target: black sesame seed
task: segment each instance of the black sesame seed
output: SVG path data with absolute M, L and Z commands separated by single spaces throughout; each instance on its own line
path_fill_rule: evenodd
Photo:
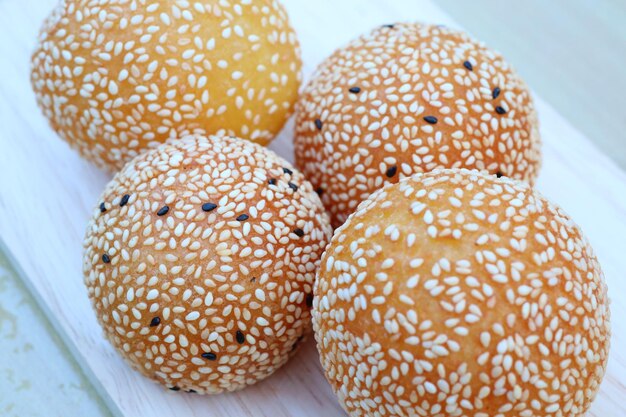
M 501 106 L 496 106 L 495 110 L 498 114 L 502 115 L 506 113 L 506 110 Z
M 287 168 L 284 167 L 282 168 L 284 173 L 290 175 L 294 174 L 293 173 L 293 171 Z
M 298 337 L 291 347 L 290 350 L 292 352 L 297 348 L 304 338 L 304 335 L 302 335 Z
M 349 92 L 354 94 L 358 94 L 361 90 L 360 87 L 356 86 L 349 88 Z
M 389 179 L 390 178 L 396 175 L 397 171 L 397 166 L 392 166 L 386 171 L 386 175 Z
M 297 235 L 298 237 L 302 237 L 304 236 L 304 232 L 301 228 L 297 228 L 295 229 L 294 229 L 293 233 Z
M 236 219 L 236 220 L 241 222 L 246 220 L 249 219 L 249 215 L 245 214 L 243 214 L 239 215 Z
M 107 212 L 106 207 L 104 202 L 101 202 L 99 208 L 101 213 Z
M 318 187 L 315 191 L 318 195 L 318 196 L 322 196 L 324 192 L 323 188 L 322 187 Z
M 176 386 L 168 388 L 173 391 L 179 391 L 180 389 L 180 387 Z
M 463 66 L 470 71 L 473 71 L 473 67 L 471 63 L 468 61 L 464 61 Z
M 291 182 L 288 182 L 288 186 L 295 192 L 298 190 L 298 186 L 295 184 Z
M 272 185 L 276 185 L 277 182 L 276 179 L 272 178 L 268 180 L 268 184 Z
M 385 24 L 381 26 L 384 28 L 390 28 L 390 29 L 395 27 L 395 25 L 393 24 Z
M 130 196 L 129 194 L 125 194 L 121 199 L 119 204 L 121 208 L 122 207 L 125 206 L 128 202 L 130 198 Z
M 306 303 L 307 307 L 311 308 L 313 305 L 313 301 L 314 297 L 312 293 L 310 293 L 306 295 Z
M 157 213 L 158 216 L 162 216 L 168 213 L 169 211 L 169 207 L 166 205 L 159 209 L 159 211 Z
M 190 389 L 185 392 L 189 393 L 197 393 L 197 391 L 193 389 Z
M 315 125 L 318 130 L 321 130 L 323 125 L 323 122 L 318 118 L 319 119 L 315 119 Z
M 153 318 L 152 319 L 150 323 L 150 327 L 154 327 L 158 326 L 161 322 L 161 321 L 160 317 L 157 316 Z
M 500 95 L 501 89 L 499 87 L 495 87 L 492 92 L 492 98 L 495 99 Z
M 504 174 L 500 171 L 497 171 L 496 174 L 497 178 L 501 178 L 503 175 Z
M 103 254 L 102 257 L 102 261 L 107 264 L 111 262 L 111 260 L 108 254 Z
M 436 124 L 438 120 L 435 116 L 425 116 L 423 119 L 430 124 Z
M 213 210 L 217 207 L 217 205 L 213 203 L 204 203 L 202 206 L 202 210 L 206 212 L 209 212 Z
M 236 333 L 236 339 L 237 343 L 242 344 L 245 342 L 245 338 L 244 333 L 239 330 L 237 330 Z
M 256 282 L 256 277 L 252 277 L 250 281 L 251 282 L 253 283 Z
M 217 359 L 217 355 L 215 353 L 209 352 L 206 352 L 201 354 L 201 356 L 204 358 L 212 361 Z

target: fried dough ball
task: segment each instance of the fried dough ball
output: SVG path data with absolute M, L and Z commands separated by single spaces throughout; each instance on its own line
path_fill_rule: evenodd
M 296 164 L 318 190 L 335 226 L 340 226 L 364 198 L 387 183 L 393 183 L 404 177 L 438 168 L 472 168 L 533 183 L 537 175 L 541 157 L 537 116 L 529 90 L 521 79 L 500 55 L 461 32 L 438 26 L 419 24 L 397 24 L 379 27 L 337 50 L 321 64 L 302 93 L 296 106 L 296 123 L 295 146 Z
M 349 416 L 524 417 L 542 416 L 581 417 L 588 410 L 599 389 L 607 365 L 610 338 L 609 305 L 604 277 L 592 248 L 568 215 L 522 182 L 473 171 L 444 169 L 408 178 L 372 194 L 335 234 L 323 257 L 316 284 L 312 315 L 317 344 L 325 374 Z
M 240 389 L 268 376 L 287 361 L 309 329 L 313 281 L 322 253 L 332 233 L 328 218 L 318 197 L 300 172 L 270 150 L 241 139 L 213 137 L 189 137 L 162 145 L 135 158 L 107 186 L 90 222 L 85 240 L 84 275 L 90 298 L 106 337 L 130 364 L 146 376 L 172 389 L 208 394 Z
M 54 130 L 84 157 L 111 171 L 117 171 L 142 150 L 155 147 L 168 139 L 182 137 L 188 134 L 219 134 L 236 135 L 266 145 L 279 132 L 291 113 L 300 83 L 301 60 L 298 41 L 282 5 L 277 0 L 252 0 L 237 2 L 210 0 L 107 1 L 65 0 L 44 24 L 37 49 L 33 54 L 31 79 L 38 103 Z

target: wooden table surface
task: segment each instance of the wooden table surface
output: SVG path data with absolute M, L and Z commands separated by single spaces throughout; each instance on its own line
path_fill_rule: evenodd
M 72 312 L 61 305 L 62 299 L 45 297 L 45 282 L 57 274 L 71 273 L 79 298 L 81 285 L 76 254 L 62 256 L 62 262 L 41 263 L 42 255 L 55 255 L 33 242 L 42 237 L 57 237 L 52 249 L 76 251 L 76 242 L 84 226 L 64 212 L 60 221 L 70 221 L 67 239 L 39 231 L 40 223 L 57 221 L 27 208 L 51 195 L 45 191 L 50 185 L 62 187 L 66 197 L 76 197 L 76 193 L 87 192 L 82 210 L 94 203 L 88 199 L 100 191 L 85 191 L 85 181 L 97 189 L 107 178 L 69 152 L 47 128 L 35 108 L 27 82 L 28 63 L 24 61 L 33 45 L 35 31 L 55 0 L 27 0 L 20 2 L 4 0 L 0 6 L 0 55 L 9 58 L 0 69 L 0 235 L 21 275 L 5 269 L 0 272 L 0 349 L 6 352 L 13 342 L 25 347 L 18 362 L 16 354 L 1 355 L 0 372 L 11 373 L 12 378 L 0 378 L 0 415 L 67 415 L 68 411 L 93 416 L 109 414 L 99 406 L 100 400 L 90 394 L 90 384 L 94 383 L 113 413 L 131 415 L 132 406 L 120 400 L 120 388 L 104 389 L 102 377 L 93 374 L 93 369 L 78 348 L 82 323 L 78 323 L 79 332 L 72 335 L 61 321 L 72 319 L 62 314 Z M 475 35 L 503 52 L 537 91 L 618 163 L 626 166 L 625 116 L 620 104 L 626 91 L 623 70 L 626 26 L 622 25 L 626 11 L 620 3 L 582 1 L 528 2 L 501 2 L 482 0 L 467 2 L 444 0 L 443 4 L 449 13 Z M 549 106 L 540 101 L 540 117 L 551 119 L 543 132 L 551 137 L 546 143 L 546 160 L 551 162 L 542 173 L 539 188 L 564 206 L 584 228 L 598 252 L 605 269 L 613 302 L 613 317 L 622 317 L 626 303 L 614 295 L 626 286 L 619 281 L 625 264 L 622 258 L 626 211 L 626 181 L 623 173 L 619 170 Z M 385 6 L 376 0 L 346 2 L 317 1 L 314 7 L 301 6 L 299 0 L 285 1 L 302 41 L 308 71 L 335 47 L 384 20 L 448 20 L 432 3 L 394 1 Z M 592 415 L 606 417 L 626 415 L 620 400 L 624 395 L 624 373 L 623 326 L 615 326 L 610 370 Z M 28 306 L 9 321 L 2 308 L 19 308 L 9 302 L 18 293 Z M 67 166 L 56 167 L 49 160 L 44 167 L 29 166 L 41 157 L 41 151 L 68 162 Z M 78 387 L 66 393 L 53 384 L 47 385 L 48 378 L 56 378 Z M 99 331 L 86 331 L 97 338 L 88 342 L 110 355 L 110 348 L 99 340 Z M 36 370 L 43 356 L 52 369 L 48 376 Z M 288 376 L 286 382 L 273 384 L 293 394 L 296 402 L 302 400 L 297 391 L 290 391 Z M 89 378 L 72 366 L 69 352 L 83 366 Z M 286 371 L 315 372 L 310 368 L 294 363 Z M 65 339 L 66 347 L 57 339 L 40 335 L 57 331 Z M 334 38 L 323 42 L 316 41 L 320 28 Z M 225 415 L 237 408 L 214 407 L 215 415 Z M 193 415 L 192 406 L 185 405 L 179 415 Z M 18 281 L 23 280 L 34 293 L 37 303 Z M 302 357 L 314 358 L 315 353 L 310 344 Z M 53 330 L 39 308 L 52 316 Z M 332 403 L 327 411 L 331 415 L 341 415 Z M 275 393 L 262 387 L 258 398 Z M 56 399 L 41 404 L 42 394 Z M 196 406 L 206 410 L 208 402 L 200 400 Z M 310 415 L 319 415 L 320 408 L 314 405 Z M 325 398 L 334 401 L 322 385 Z M 9 179 L 20 182 L 18 187 L 9 184 Z M 274 415 L 289 415 L 279 408 Z M 323 383 L 320 375 L 314 375 L 314 381 Z M 8 280 L 10 291 L 5 291 L 4 280 Z M 53 201 L 52 206 L 62 209 L 63 205 Z M 354 23 L 344 27 L 349 16 Z M 13 157 L 24 157 L 17 165 Z M 12 201 L 25 193 L 23 201 Z M 15 179 L 15 172 L 27 178 Z M 320 24 L 306 23 L 317 18 Z M 578 177 L 581 171 L 591 175 Z M 19 384 L 23 380 L 36 382 Z

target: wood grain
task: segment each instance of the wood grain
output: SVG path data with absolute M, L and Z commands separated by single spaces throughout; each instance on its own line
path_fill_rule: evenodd
M 113 412 L 125 416 L 273 416 L 344 416 L 323 376 L 313 344 L 309 341 L 301 353 L 285 367 L 267 380 L 241 392 L 213 397 L 203 397 L 170 393 L 132 371 L 104 339 L 89 305 L 81 274 L 81 244 L 87 219 L 108 177 L 83 161 L 54 135 L 37 109 L 29 85 L 29 58 L 40 23 L 54 4 L 53 0 L 0 1 L 0 54 L 2 61 L 0 72 L 0 234 L 23 278 Z M 597 252 L 605 271 L 613 304 L 613 343 L 607 376 L 590 415 L 606 417 L 626 415 L 626 404 L 621 400 L 626 393 L 626 323 L 620 320 L 626 313 L 626 284 L 621 276 L 626 266 L 623 241 L 626 234 L 626 175 L 542 100 L 538 99 L 544 145 L 545 161 L 538 188 L 568 211 L 586 232 Z M 306 75 L 336 47 L 377 25 L 402 20 L 417 20 L 456 25 L 430 1 L 322 0 L 311 2 L 284 0 L 302 44 Z M 271 147 L 291 160 L 291 125 L 287 127 Z

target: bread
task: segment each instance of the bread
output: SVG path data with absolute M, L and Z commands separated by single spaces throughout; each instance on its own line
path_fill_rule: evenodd
M 326 376 L 350 416 L 465 416 L 482 417 L 583 416 L 597 393 L 606 368 L 610 342 L 609 305 L 604 277 L 592 248 L 568 215 L 522 182 L 473 171 L 444 169 L 410 177 L 388 186 L 370 196 L 335 234 L 323 257 L 316 282 L 312 316 L 317 343 Z
M 107 186 L 89 224 L 84 244 L 84 277 L 91 301 L 106 337 L 130 364 L 146 376 L 172 389 L 208 394 L 239 389 L 266 377 L 286 362 L 310 328 L 310 309 L 315 271 L 332 231 L 319 199 L 301 173 L 268 149 L 241 139 L 197 136 L 174 141 L 146 152 L 131 161 Z
M 37 48 L 33 55 L 31 78 L 38 104 L 56 132 L 82 155 L 99 166 L 115 172 L 144 149 L 154 147 L 167 140 L 191 134 L 218 134 L 235 135 L 266 145 L 279 132 L 292 111 L 301 79 L 301 61 L 298 41 L 282 5 L 277 0 L 253 0 L 238 2 L 207 0 L 196 2 L 158 0 L 147 2 L 95 2 L 65 0 L 43 26 Z
M 537 116 L 529 90 L 521 79 L 500 55 L 462 32 L 439 26 L 403 23 L 381 26 L 338 49 L 320 65 L 298 100 L 296 107 L 295 154 L 296 164 L 319 191 L 335 227 L 339 226 L 370 193 L 388 183 L 393 183 L 406 176 L 439 168 L 472 168 L 533 183 L 538 173 L 541 158 Z

